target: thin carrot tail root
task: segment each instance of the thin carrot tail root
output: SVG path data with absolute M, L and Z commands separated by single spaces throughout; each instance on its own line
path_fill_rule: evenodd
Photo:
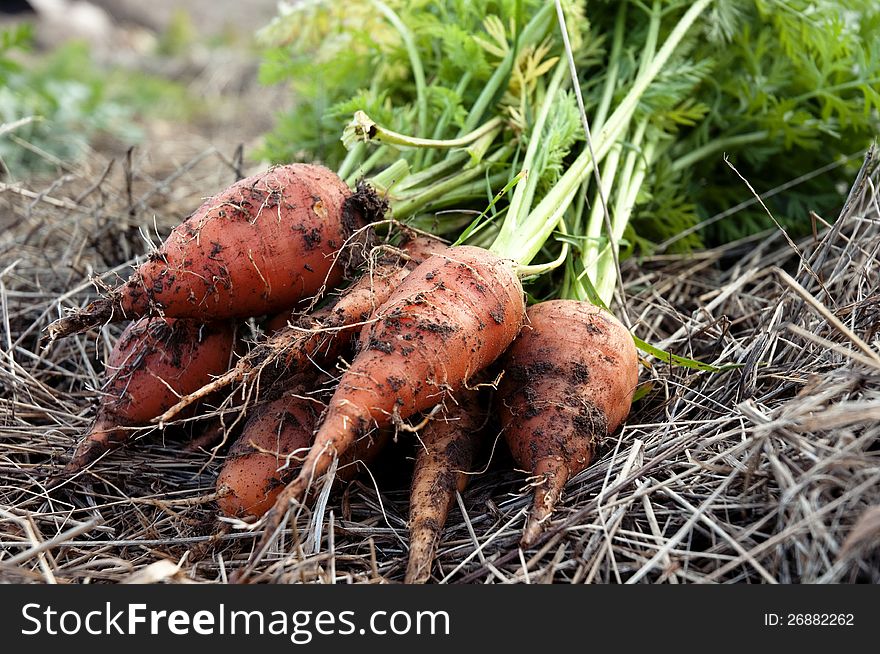
M 154 423 L 158 423 L 160 427 L 174 419 L 179 413 L 192 404 L 203 399 L 216 391 L 220 390 L 244 377 L 244 370 L 236 367 L 190 394 L 182 397 L 175 405 L 168 409 L 161 415 L 153 420 Z
M 534 471 L 535 476 L 544 477 L 535 488 L 535 493 L 533 505 L 526 522 L 521 540 L 521 545 L 524 549 L 532 546 L 536 541 L 542 532 L 562 494 L 570 475 L 569 469 L 560 458 L 550 457 L 538 461 Z
M 71 458 L 62 471 L 53 476 L 49 482 L 50 489 L 63 481 L 80 472 L 105 453 L 120 446 L 127 440 L 128 434 L 123 430 L 116 429 L 114 422 L 99 419 L 89 434 L 84 437 L 77 446 Z
M 224 425 L 218 419 L 214 420 L 198 434 L 193 437 L 183 448 L 184 451 L 194 453 L 206 449 L 211 446 L 222 441 L 225 431 Z
M 251 567 L 257 563 L 262 554 L 268 547 L 286 516 L 290 505 L 293 501 L 302 502 L 308 488 L 308 484 L 302 482 L 301 478 L 297 477 L 280 493 L 271 509 L 266 513 L 261 537 L 244 568 L 236 571 L 230 578 L 230 583 L 237 584 L 247 583 L 247 579 Z
M 424 584 L 430 579 L 432 565 L 442 530 L 435 520 L 426 520 L 413 523 L 410 528 L 410 547 L 409 556 L 404 583 L 409 584 Z
M 92 302 L 87 306 L 53 322 L 47 328 L 47 337 L 51 341 L 82 332 L 90 328 L 111 320 L 118 307 L 116 302 L 109 298 L 101 298 Z
M 302 502 L 311 484 L 327 472 L 335 460 L 345 455 L 363 435 L 367 433 L 371 425 L 369 415 L 362 415 L 358 408 L 350 405 L 339 407 L 330 407 L 314 439 L 314 443 L 304 458 L 298 475 L 287 487 L 279 499 L 289 492 L 288 497 Z M 281 505 L 276 502 L 276 507 Z

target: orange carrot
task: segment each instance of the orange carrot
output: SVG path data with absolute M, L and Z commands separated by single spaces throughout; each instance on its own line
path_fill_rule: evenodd
M 285 488 L 266 517 L 266 526 L 258 552 L 266 545 L 283 519 L 291 500 L 302 500 L 312 480 L 326 471 L 335 457 L 341 455 L 373 425 L 386 426 L 436 405 L 460 388 L 502 354 L 519 331 L 524 317 L 523 290 L 512 261 L 500 258 L 485 249 L 469 246 L 457 246 L 431 257 L 417 267 L 376 312 L 359 337 L 359 352 L 341 378 L 310 450 L 297 477 Z
M 552 300 L 528 308 L 526 325 L 501 361 L 505 373 L 495 398 L 495 404 L 507 442 L 518 465 L 536 478 L 534 503 L 522 537 L 523 546 L 530 546 L 541 532 L 570 477 L 585 469 L 594 458 L 598 444 L 618 427 L 628 414 L 638 379 L 638 359 L 633 340 L 624 326 L 609 313 L 589 303 L 570 300 Z
M 333 287 L 342 280 L 344 261 L 340 261 L 341 248 L 363 222 L 366 203 L 330 170 L 318 165 L 288 164 L 242 180 L 202 204 L 186 221 L 179 225 L 148 260 L 138 267 L 125 284 L 83 309 L 53 323 L 48 329 L 52 339 L 78 332 L 105 321 L 117 320 L 159 313 L 168 317 L 207 320 L 251 316 L 277 312 L 319 292 L 324 286 Z
M 288 311 L 280 314 L 267 325 L 267 329 L 274 331 L 267 340 L 256 347 L 238 362 L 236 366 L 226 374 L 180 400 L 160 417 L 160 422 L 168 422 L 179 411 L 193 402 L 234 383 L 244 380 L 250 375 L 258 373 L 269 378 L 313 369 L 313 362 L 320 364 L 334 359 L 360 331 L 363 325 L 378 306 L 385 302 L 417 263 L 434 252 L 445 250 L 443 242 L 432 237 L 408 235 L 400 246 L 409 259 L 390 256 L 382 258 L 378 264 L 345 289 L 335 302 L 312 313 L 304 319 L 297 319 Z M 293 323 L 287 327 L 288 319 Z
M 317 383 L 315 375 L 304 374 L 285 381 L 286 390 L 277 398 L 260 404 L 253 409 L 240 435 L 231 448 L 227 459 L 217 479 L 218 503 L 222 512 L 227 516 L 253 519 L 262 516 L 272 505 L 284 486 L 299 470 L 299 464 L 312 442 L 314 431 L 325 404 L 311 393 Z M 360 464 L 370 464 L 389 440 L 388 433 L 373 432 L 360 439 L 339 462 L 337 479 L 344 481 L 354 478 Z
M 133 435 L 132 427 L 144 426 L 176 402 L 179 396 L 202 386 L 214 376 L 228 370 L 235 341 L 236 327 L 231 321 L 203 325 L 193 321 L 157 318 L 143 318 L 130 324 L 123 332 L 106 361 L 107 378 L 103 388 L 97 418 L 91 430 L 79 444 L 72 458 L 62 472 L 62 477 L 75 474 L 104 453 L 125 443 Z
M 480 443 L 480 429 L 485 421 L 479 405 L 477 392 L 464 389 L 455 395 L 455 403 L 450 403 L 444 415 L 434 419 L 420 432 L 410 496 L 410 514 L 409 518 L 410 548 L 405 583 L 412 584 L 424 583 L 430 578 L 431 567 L 446 519 L 456 493 L 463 491 L 468 481 Z

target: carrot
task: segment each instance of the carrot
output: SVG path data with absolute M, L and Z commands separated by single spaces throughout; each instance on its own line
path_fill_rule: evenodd
M 344 262 L 339 260 L 340 248 L 363 223 L 368 205 L 380 213 L 384 204 L 372 197 L 366 185 L 354 196 L 345 183 L 325 167 L 307 164 L 289 164 L 243 179 L 202 204 L 186 221 L 176 227 L 156 252 L 134 271 L 126 283 L 83 309 L 49 325 L 49 335 L 53 339 L 86 329 L 101 322 L 157 314 L 169 317 L 208 320 L 275 313 L 313 295 L 326 286 L 333 287 L 342 281 Z
M 409 520 L 410 542 L 409 556 L 405 579 L 406 584 L 423 584 L 430 578 L 431 568 L 444 524 L 456 493 L 464 490 L 480 444 L 480 430 L 485 420 L 479 406 L 477 392 L 464 389 L 455 396 L 456 404 L 451 405 L 443 417 L 434 419 L 420 432 L 410 496 L 410 513 Z
M 524 317 L 523 290 L 512 261 L 500 258 L 485 249 L 469 246 L 457 246 L 431 257 L 417 267 L 379 308 L 361 333 L 358 353 L 341 378 L 328 407 L 325 418 L 296 478 L 280 493 L 273 508 L 266 514 L 266 526 L 255 556 L 265 548 L 283 519 L 291 500 L 302 501 L 312 480 L 326 471 L 335 457 L 340 456 L 373 425 L 386 426 L 439 404 L 502 354 L 519 331 Z
M 240 423 L 231 425 L 226 425 L 220 416 L 216 415 L 200 422 L 183 449 L 186 452 L 196 453 L 201 452 L 215 445 L 222 445 L 225 439 L 230 439 L 230 434 L 239 433 Z
M 203 325 L 193 321 L 157 318 L 142 318 L 126 327 L 110 354 L 106 363 L 107 378 L 104 384 L 96 420 L 91 430 L 78 445 L 73 456 L 61 473 L 61 478 L 77 473 L 105 452 L 124 444 L 132 435 L 131 427 L 144 426 L 176 402 L 179 396 L 200 387 L 214 376 L 227 370 L 235 342 L 236 325 L 228 321 Z
M 503 426 L 505 438 L 518 465 L 531 472 L 535 479 L 535 498 L 522 538 L 524 548 L 534 543 L 559 499 L 568 479 L 586 468 L 594 458 L 598 444 L 618 427 L 627 416 L 638 380 L 638 360 L 633 340 L 624 326 L 610 313 L 591 304 L 572 300 L 552 300 L 528 308 L 526 325 L 500 362 L 505 372 L 495 398 L 496 411 Z
M 383 255 L 353 283 L 342 291 L 336 301 L 310 314 L 306 320 L 297 319 L 297 312 L 282 312 L 266 323 L 266 330 L 271 333 L 283 331 L 290 322 L 301 327 L 336 330 L 348 334 L 359 331 L 358 326 L 369 318 L 373 311 L 388 298 L 393 291 L 415 266 L 434 254 L 445 250 L 447 246 L 443 241 L 432 236 L 406 232 L 400 244 L 395 248 L 402 256 L 392 253 Z
M 319 416 L 324 407 L 321 401 L 305 395 L 308 390 L 302 383 L 293 383 L 292 388 L 273 401 L 261 403 L 252 409 L 241 434 L 230 449 L 228 457 L 217 479 L 218 503 L 223 514 L 232 517 L 260 516 L 271 507 L 275 496 L 283 488 L 281 467 L 292 469 L 297 461 L 293 459 L 300 451 L 305 452 L 309 446 Z
M 522 287 L 511 265 L 480 248 L 461 246 L 431 257 L 416 268 L 376 312 L 359 339 L 360 350 L 349 368 L 341 377 L 313 446 L 304 462 L 303 470 L 294 483 L 299 499 L 312 477 L 323 474 L 335 455 L 341 454 L 356 437 L 373 425 L 386 426 L 436 405 L 496 359 L 510 344 L 522 324 L 524 309 Z
M 315 385 L 315 376 L 310 374 L 300 375 L 284 383 L 290 388 L 273 400 L 260 404 L 253 410 L 240 435 L 230 449 L 228 457 L 217 479 L 218 503 L 222 512 L 227 516 L 254 519 L 260 517 L 270 508 L 288 480 L 298 471 L 300 461 L 311 444 L 314 431 L 324 404 L 314 396 L 307 394 Z M 339 463 L 337 478 L 344 481 L 353 478 L 358 470 L 358 463 L 369 464 L 389 440 L 388 434 L 372 433 L 359 440 Z
M 377 265 L 345 289 L 335 302 L 314 312 L 304 319 L 297 319 L 288 311 L 278 315 L 267 324 L 267 330 L 274 331 L 268 339 L 242 358 L 232 370 L 198 390 L 183 398 L 160 417 L 160 422 L 167 422 L 186 406 L 229 385 L 259 374 L 277 377 L 288 372 L 302 371 L 310 368 L 313 362 L 320 363 L 333 360 L 359 331 L 375 309 L 387 300 L 415 265 L 431 254 L 446 248 L 441 240 L 431 237 L 408 234 L 400 246 L 409 259 L 392 256 L 382 257 Z M 295 324 L 286 328 L 289 319 Z

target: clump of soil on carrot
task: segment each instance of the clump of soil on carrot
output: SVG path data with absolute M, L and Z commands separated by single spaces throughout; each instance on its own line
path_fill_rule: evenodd
M 571 480 L 544 535 L 520 558 L 517 548 L 531 495 L 500 439 L 485 454 L 462 497 L 467 519 L 454 502 L 438 550 L 432 579 L 451 583 L 530 582 L 880 582 L 880 547 L 869 517 L 880 501 L 880 358 L 876 354 L 880 283 L 876 265 L 880 244 L 879 172 L 875 165 L 857 184 L 833 227 L 818 219 L 816 235 L 793 245 L 778 230 L 692 256 L 657 254 L 622 264 L 627 313 L 643 339 L 669 350 L 708 362 L 739 364 L 721 373 L 700 372 L 650 359 L 639 379 L 651 388 L 634 406 L 624 428 L 599 444 L 594 464 Z M 98 295 L 90 274 L 116 266 L 100 283 L 111 288 L 128 276 L 134 257 L 148 254 L 145 236 L 156 242 L 205 198 L 236 180 L 236 167 L 225 153 L 209 151 L 157 178 L 147 156 L 71 169 L 63 177 L 11 183 L 0 194 L 0 476 L 0 579 L 9 581 L 122 582 L 164 558 L 181 564 L 175 575 L 157 566 L 157 580 L 222 582 L 249 557 L 261 534 L 232 519 L 218 527 L 215 481 L 226 451 L 189 451 L 186 435 L 197 435 L 200 423 L 187 421 L 140 431 L 135 444 L 103 457 L 87 471 L 50 492 L 45 487 L 93 420 L 104 360 L 125 324 L 112 324 L 48 344 L 43 329 L 66 308 L 84 305 Z M 251 571 L 250 581 L 319 582 L 399 582 L 405 574 L 410 469 L 418 439 L 403 431 L 368 473 L 330 492 L 296 517 L 296 532 L 287 529 Z M 53 548 L 35 551 L 40 542 L 58 538 Z M 234 408 L 221 415 L 226 426 L 236 419 Z

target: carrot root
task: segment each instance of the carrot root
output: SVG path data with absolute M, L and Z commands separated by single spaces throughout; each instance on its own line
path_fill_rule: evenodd
M 409 584 L 424 584 L 430 579 L 432 564 L 440 540 L 442 525 L 438 524 L 436 520 L 427 519 L 411 523 L 410 528 L 410 549 L 404 583 Z
M 495 407 L 504 430 L 504 437 L 518 466 L 536 476 L 535 499 L 522 540 L 524 547 L 535 543 L 559 498 L 568 479 L 590 465 L 602 440 L 617 429 L 629 412 L 638 377 L 638 359 L 633 340 L 627 329 L 610 313 L 591 304 L 569 300 L 550 300 L 529 307 L 527 324 L 506 353 L 503 362 L 505 373 L 495 397 Z
M 53 322 L 46 328 L 48 339 L 52 341 L 85 331 L 102 323 L 111 321 L 114 315 L 119 309 L 118 302 L 110 298 L 100 298 L 92 302 L 85 307 Z
M 408 234 L 407 239 L 402 245 L 403 250 L 413 261 L 387 261 L 380 264 L 351 284 L 334 303 L 316 311 L 306 318 L 304 326 L 295 329 L 283 327 L 289 314 L 279 314 L 269 323 L 270 329 L 279 329 L 263 343 L 239 361 L 233 370 L 193 393 L 182 398 L 158 419 L 159 424 L 166 423 L 187 406 L 213 392 L 244 379 L 255 371 L 260 371 L 273 364 L 295 373 L 300 372 L 313 360 L 320 362 L 335 357 L 357 332 L 377 307 L 385 302 L 417 263 L 446 247 L 439 239 Z
M 406 584 L 421 584 L 427 582 L 431 574 L 431 569 L 446 521 L 457 491 L 464 490 L 481 442 L 481 433 L 485 415 L 479 405 L 477 392 L 464 390 L 455 395 L 457 404 L 451 407 L 446 416 L 432 420 L 421 433 L 414 468 L 410 497 L 410 548 L 405 580 Z
M 570 476 L 570 471 L 562 459 L 558 457 L 548 457 L 537 462 L 534 473 L 539 479 L 535 486 L 534 501 L 521 537 L 521 545 L 524 549 L 532 546 L 543 531 L 554 509 L 561 497 L 565 486 Z
M 183 397 L 175 404 L 158 417 L 152 421 L 159 424 L 159 428 L 163 427 L 182 411 L 196 402 L 201 400 L 233 383 L 243 378 L 245 372 L 238 364 L 236 367 L 214 380 L 203 386 L 198 390 Z
M 496 360 L 507 348 L 521 329 L 525 312 L 523 291 L 512 261 L 499 258 L 487 250 L 470 246 L 456 246 L 429 258 L 417 266 L 374 313 L 367 327 L 361 331 L 359 352 L 341 378 L 328 405 L 326 417 L 315 435 L 315 440 L 298 475 L 284 490 L 267 516 L 261 540 L 255 552 L 264 551 L 287 512 L 291 500 L 302 502 L 312 480 L 325 472 L 335 457 L 343 453 L 374 425 L 384 427 L 431 408 L 453 394 Z
M 62 470 L 49 479 L 49 488 L 56 486 L 63 481 L 80 472 L 107 452 L 117 448 L 124 444 L 130 435 L 113 421 L 105 418 L 97 420 L 89 434 L 79 442 L 71 458 Z

